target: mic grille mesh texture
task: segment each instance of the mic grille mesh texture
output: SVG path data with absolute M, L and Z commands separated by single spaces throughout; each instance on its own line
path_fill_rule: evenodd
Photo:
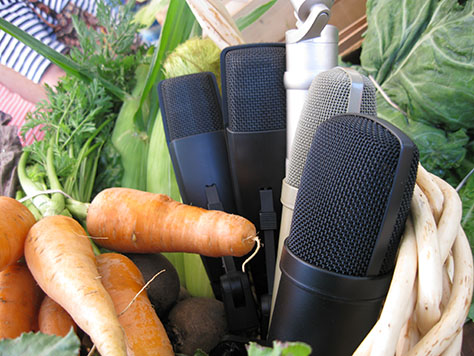
M 203 72 L 167 79 L 161 82 L 162 102 L 165 114 L 165 118 L 168 128 L 170 141 L 176 139 L 198 134 L 223 130 L 223 119 L 218 96 L 213 78 L 210 73 Z
M 338 67 L 333 69 L 323 72 L 316 76 L 311 85 L 298 124 L 291 152 L 286 180 L 286 183 L 295 188 L 299 188 L 301 176 L 308 152 L 312 142 L 315 131 L 320 124 L 333 116 L 341 114 L 347 113 L 347 108 L 351 85 L 351 81 L 347 73 Z M 364 84 L 360 112 L 367 115 L 376 116 L 376 107 L 375 88 L 372 83 L 367 77 L 363 76 Z
M 365 277 L 389 200 L 400 152 L 400 143 L 394 135 L 380 124 L 364 117 L 352 115 L 343 115 L 331 119 L 321 124 L 316 132 L 303 173 L 296 201 L 288 243 L 289 250 L 302 260 L 321 269 L 345 275 Z M 395 224 L 379 275 L 389 272 L 393 269 L 396 254 L 409 209 L 416 176 L 418 152 L 412 163 Z
M 226 82 L 224 94 L 227 100 L 228 125 L 230 130 L 236 132 L 250 132 L 286 129 L 286 92 L 283 81 L 286 66 L 285 47 L 263 45 L 240 48 L 228 52 L 225 57 L 225 73 L 222 74 Z

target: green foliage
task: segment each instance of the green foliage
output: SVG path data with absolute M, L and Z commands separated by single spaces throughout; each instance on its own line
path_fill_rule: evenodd
M 14 339 L 6 339 L 0 340 L 0 356 L 10 356 L 14 355 L 29 356 L 70 356 L 78 354 L 80 346 L 80 341 L 79 339 L 72 329 L 65 337 L 61 337 L 53 335 L 47 335 L 39 332 L 37 333 L 24 333 L 20 336 Z
M 159 109 L 158 104 L 156 85 L 163 78 L 162 65 L 167 54 L 189 37 L 195 20 L 192 13 L 184 0 L 171 0 L 169 6 L 166 18 L 161 33 L 159 44 L 154 50 L 148 65 L 139 67 L 135 73 L 135 85 L 130 97 L 123 102 L 112 136 L 113 145 L 120 153 L 124 169 L 123 176 L 120 185 L 126 187 L 143 190 L 147 190 L 147 178 L 149 167 L 148 161 L 153 162 L 159 162 L 163 160 L 169 160 L 169 150 L 150 150 L 152 132 L 154 128 Z M 155 191 L 166 195 L 168 191 Z
M 381 95 L 377 96 L 378 116 L 395 124 L 412 138 L 419 150 L 421 163 L 426 169 L 442 178 L 455 187 L 467 176 L 474 166 L 473 156 L 474 152 L 474 77 L 472 73 L 474 66 L 474 1 L 430 0 L 421 1 L 367 0 L 367 15 L 368 29 L 365 35 L 361 56 L 361 70 L 374 78 L 393 102 L 399 106 L 404 113 L 393 108 Z M 472 176 L 459 192 L 463 205 L 463 214 L 462 225 L 474 251 L 474 221 L 473 217 L 474 201 L 474 180 Z M 474 317 L 473 308 L 469 316 Z
M 236 23 L 239 30 L 243 30 L 244 29 L 256 21 L 275 4 L 277 0 L 272 0 L 260 6 L 246 16 L 237 19 Z
M 248 355 L 251 356 L 309 356 L 311 353 L 311 347 L 305 343 L 297 342 L 284 342 L 274 341 L 272 348 L 268 347 L 264 347 L 252 342 L 248 346 Z
M 382 97 L 378 98 L 380 116 L 401 126 L 415 141 L 421 151 L 421 161 L 428 170 L 444 178 L 460 180 L 459 172 L 455 172 L 466 156 L 468 143 L 472 141 L 472 132 L 474 125 L 474 77 L 469 74 L 474 66 L 474 58 L 472 51 L 474 44 L 474 2 L 470 0 L 461 5 L 456 1 L 444 0 L 438 1 L 434 0 L 407 2 L 402 3 L 393 0 L 383 1 L 367 1 L 368 29 L 364 41 L 361 56 L 361 65 L 366 72 L 373 76 L 387 94 L 407 115 L 404 122 L 399 113 L 383 103 Z
M 29 195 L 48 189 L 61 190 L 69 196 L 66 200 L 61 194 L 55 193 L 35 198 L 31 201 L 43 215 L 74 215 L 79 219 L 84 218 L 85 206 L 81 208 L 78 202 L 89 202 L 94 192 L 96 176 L 101 183 L 108 182 L 109 186 L 118 185 L 118 180 L 122 174 L 117 152 L 113 150 L 110 144 L 110 138 L 114 123 L 123 100 L 128 100 L 130 96 L 127 92 L 134 86 L 134 76 L 137 66 L 145 60 L 145 48 L 135 45 L 139 25 L 133 23 L 133 1 L 121 6 L 118 0 L 111 3 L 98 2 L 97 18 L 101 31 L 88 27 L 83 23 L 74 18 L 74 23 L 79 36 L 80 48 L 73 48 L 69 56 L 65 56 L 52 50 L 47 46 L 11 25 L 0 22 L 0 28 L 5 27 L 13 35 L 66 70 L 66 76 L 61 79 L 55 88 L 46 87 L 48 100 L 39 104 L 33 113 L 29 114 L 22 129 L 22 135 L 40 124 L 44 133 L 44 139 L 24 148 L 19 174 L 22 189 Z M 111 171 L 118 174 L 113 179 L 102 177 Z M 100 155 L 103 149 L 107 154 Z

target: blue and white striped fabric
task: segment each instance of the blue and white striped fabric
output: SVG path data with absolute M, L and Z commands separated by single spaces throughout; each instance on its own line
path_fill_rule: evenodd
M 34 82 L 38 83 L 47 68 L 51 62 L 8 34 L 0 30 L 0 63 L 15 70 Z M 61 52 L 67 47 L 57 40 L 53 30 L 44 23 L 26 3 L 29 0 L 0 0 L 0 17 L 8 21 L 41 41 L 55 50 Z M 58 13 L 71 1 L 82 9 L 94 14 L 96 13 L 96 4 L 94 0 L 39 0 L 43 3 Z M 54 18 L 42 12 L 41 16 L 50 23 L 56 24 Z

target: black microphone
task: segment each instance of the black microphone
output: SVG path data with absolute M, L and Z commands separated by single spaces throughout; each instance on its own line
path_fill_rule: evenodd
M 390 284 L 397 251 L 408 213 L 415 183 L 418 163 L 418 151 L 414 143 L 401 131 L 387 122 L 372 116 L 360 114 L 344 114 L 335 116 L 321 123 L 316 131 L 305 163 L 297 196 L 289 236 L 285 242 L 280 264 L 282 273 L 269 332 L 269 340 L 302 341 L 312 346 L 314 356 L 324 355 L 341 356 L 351 355 L 376 322 Z
M 288 237 L 296 198 L 304 165 L 316 130 L 321 123 L 335 115 L 351 112 L 367 114 L 376 117 L 376 90 L 370 79 L 351 68 L 336 67 L 329 70 L 320 72 L 312 81 L 302 109 L 301 116 L 298 121 L 293 145 L 290 150 L 290 157 L 287 163 L 286 176 L 282 183 L 281 201 L 283 205 L 279 236 L 273 293 L 272 306 L 274 306 L 276 293 L 281 275 L 279 266 L 284 240 Z
M 209 72 L 203 72 L 162 80 L 158 86 L 158 92 L 165 134 L 180 193 L 184 203 L 212 210 L 222 210 L 232 214 L 236 212 L 229 168 L 220 98 L 215 76 Z M 252 295 L 247 275 L 236 268 L 234 259 L 230 256 L 226 256 L 221 259 L 202 256 L 203 263 L 210 280 L 215 296 L 224 301 L 230 331 L 244 331 L 258 326 L 256 305 Z
M 276 211 L 279 216 L 281 208 L 278 203 L 281 187 L 281 180 L 284 175 L 284 166 L 286 143 L 286 94 L 283 79 L 285 68 L 285 45 L 278 43 L 264 43 L 234 46 L 224 49 L 221 54 L 221 69 L 224 121 L 226 129 L 229 159 L 237 209 L 238 214 L 242 215 L 260 227 L 259 217 L 260 205 L 259 191 L 263 188 L 271 188 Z
M 259 253 L 249 264 L 253 276 L 256 292 L 259 297 L 271 294 L 273 287 L 275 260 L 275 248 L 281 211 L 280 197 L 281 191 L 281 183 L 285 173 L 286 137 L 286 91 L 283 79 L 286 67 L 285 45 L 281 43 L 257 43 L 228 47 L 221 52 L 221 71 L 224 119 L 226 131 L 229 160 L 237 212 L 251 221 L 256 225 L 264 244 L 263 254 Z M 271 299 L 265 301 L 268 305 L 263 306 L 263 312 L 268 318 Z

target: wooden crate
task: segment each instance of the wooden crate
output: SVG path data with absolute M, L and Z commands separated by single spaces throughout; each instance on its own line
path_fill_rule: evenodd
M 361 45 L 362 41 L 362 35 L 367 28 L 365 0 L 335 0 L 331 13 L 330 23 L 339 29 L 339 53 L 343 56 L 358 49 Z M 296 20 L 294 14 L 294 10 L 289 0 L 278 0 L 269 11 L 262 16 L 259 20 L 242 31 L 245 42 L 285 42 L 285 31 L 296 27 Z M 230 13 L 234 18 L 238 18 L 247 14 L 268 1 L 264 0 L 245 1 L 239 0 L 224 0 L 223 2 Z

